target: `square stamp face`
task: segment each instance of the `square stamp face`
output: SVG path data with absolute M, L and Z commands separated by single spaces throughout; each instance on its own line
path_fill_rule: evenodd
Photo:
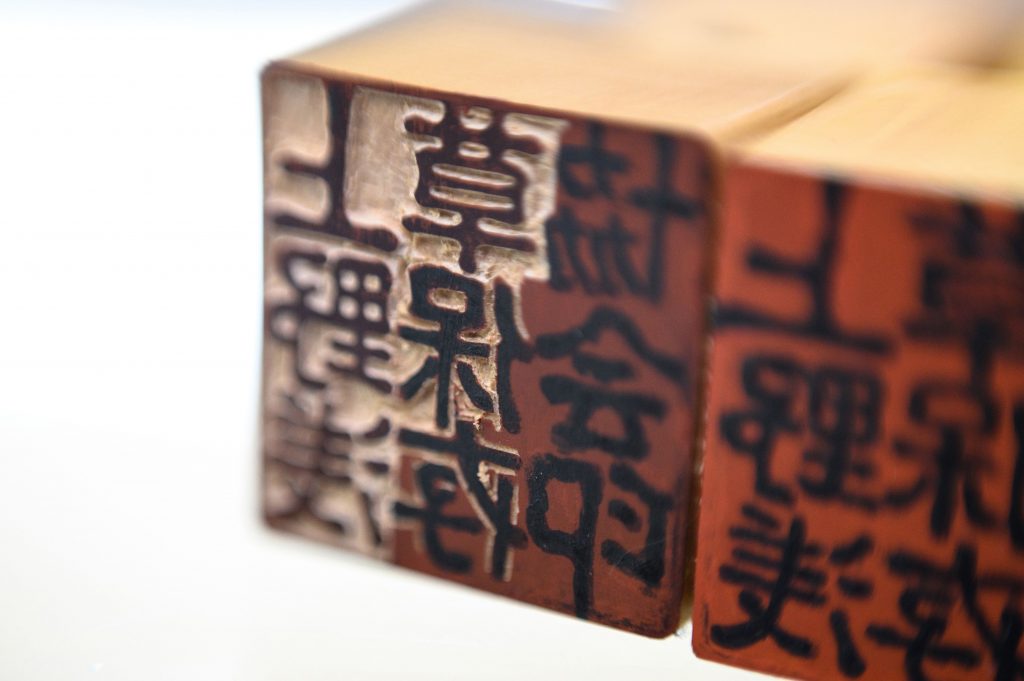
M 721 662 L 801 679 L 1007 680 L 1024 678 L 1024 311 L 1024 211 L 1005 203 L 817 178 L 768 168 L 734 165 L 728 169 L 717 278 L 695 591 L 693 644 L 698 655 Z
M 274 527 L 356 550 L 412 569 L 652 637 L 668 635 L 679 625 L 684 568 L 684 538 L 704 313 L 702 297 L 708 187 L 707 152 L 697 140 L 616 126 L 499 102 L 272 67 L 264 75 L 265 157 L 265 330 L 263 406 L 264 514 Z

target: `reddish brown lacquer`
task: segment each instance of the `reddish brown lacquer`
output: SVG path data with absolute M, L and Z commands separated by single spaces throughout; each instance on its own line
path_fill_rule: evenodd
M 809 176 L 762 167 L 734 165 L 725 172 L 724 210 L 716 259 L 715 306 L 695 592 L 693 642 L 697 655 L 729 664 L 802 679 L 951 679 L 1006 680 L 1022 678 L 1022 610 L 1024 595 L 1024 214 L 1007 203 Z
M 683 591 L 684 541 L 704 316 L 702 297 L 709 188 L 705 146 L 692 139 L 636 130 L 518 105 L 377 82 L 342 81 L 277 65 L 264 78 L 267 179 L 264 485 L 266 519 L 275 527 L 351 548 L 430 574 L 649 636 L 666 636 L 678 626 Z

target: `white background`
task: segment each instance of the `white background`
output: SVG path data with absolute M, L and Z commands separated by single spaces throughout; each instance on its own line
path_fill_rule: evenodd
M 33 2 L 0 9 L 0 387 L 0 679 L 250 680 L 361 679 L 741 679 L 750 675 L 694 660 L 687 636 L 652 641 L 447 584 L 264 530 L 258 518 L 256 428 L 260 325 L 261 173 L 257 73 L 267 60 L 319 41 L 405 2 L 184 2 L 172 3 Z

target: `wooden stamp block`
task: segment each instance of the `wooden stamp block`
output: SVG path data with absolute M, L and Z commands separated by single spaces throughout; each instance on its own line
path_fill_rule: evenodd
M 1005 161 L 1024 158 L 1019 141 L 1001 135 L 1013 127 L 1009 103 L 1024 101 L 995 75 L 882 82 L 833 103 L 735 159 L 726 172 L 724 210 L 716 262 L 715 309 L 694 609 L 694 648 L 701 657 L 801 679 L 1014 679 L 1024 671 L 1024 211 L 1024 176 Z M 892 117 L 893 111 L 916 117 L 896 138 L 879 138 L 871 113 Z M 955 96 L 981 113 L 970 118 L 949 107 Z M 839 120 L 850 139 L 830 144 L 818 133 L 836 135 Z M 988 153 L 998 140 L 1005 154 Z M 948 137 L 933 136 L 949 123 Z
M 665 636 L 678 626 L 683 588 L 683 540 L 703 317 L 701 292 L 707 220 L 707 151 L 694 139 L 623 128 L 492 100 L 320 76 L 277 67 L 265 72 L 267 178 L 265 406 L 265 514 L 273 526 L 365 552 L 400 565 L 643 634 Z

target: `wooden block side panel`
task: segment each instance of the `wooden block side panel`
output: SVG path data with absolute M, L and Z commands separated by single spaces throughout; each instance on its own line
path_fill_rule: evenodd
M 666 636 L 678 626 L 682 597 L 684 532 L 691 475 L 698 363 L 702 336 L 709 154 L 697 140 L 601 124 L 550 111 L 394 85 L 346 80 L 274 66 L 264 76 L 266 179 L 266 311 L 264 383 L 264 510 L 271 525 L 450 580 L 650 636 Z
M 699 527 L 693 645 L 698 656 L 802 680 L 1020 679 L 1024 668 L 1024 264 L 1024 213 L 1014 206 L 823 179 L 734 163 L 726 172 L 723 224 L 718 261 L 706 448 Z

